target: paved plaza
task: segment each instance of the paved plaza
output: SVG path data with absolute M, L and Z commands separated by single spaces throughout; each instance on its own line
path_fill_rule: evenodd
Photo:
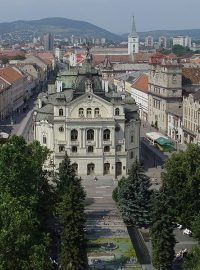
M 83 185 L 87 194 L 86 207 L 87 225 L 86 227 L 88 243 L 88 254 L 90 269 L 133 269 L 137 270 L 142 269 L 140 264 L 138 263 L 135 251 L 133 247 L 127 230 L 112 198 L 112 192 L 116 185 L 112 178 L 106 177 L 99 177 L 96 182 L 93 177 L 88 177 L 83 179 Z

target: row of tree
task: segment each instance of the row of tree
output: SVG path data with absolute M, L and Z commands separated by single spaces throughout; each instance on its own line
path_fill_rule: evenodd
M 116 202 L 126 223 L 135 226 L 139 228 L 144 227 L 149 227 L 151 235 L 153 252 L 152 260 L 153 264 L 156 269 L 171 269 L 174 256 L 175 237 L 173 233 L 174 225 L 176 222 L 192 229 L 195 237 L 200 241 L 200 148 L 196 145 L 188 145 L 187 151 L 175 153 L 167 161 L 165 165 L 165 172 L 162 176 L 162 188 L 158 191 L 153 191 L 150 187 L 150 179 L 145 175 L 143 170 L 137 161 L 133 165 L 130 173 L 127 179 L 122 179 L 113 193 L 113 198 Z M 192 253 L 188 255 L 185 263 L 188 267 L 187 260 L 191 260 L 189 256 L 196 256 L 200 249 L 196 248 Z M 188 269 L 195 269 L 197 268 L 185 268 Z M 199 263 L 200 259 L 195 261 Z
M 5 270 L 15 269 L 26 270 L 46 270 L 54 269 L 57 263 L 53 266 L 50 256 L 57 257 L 61 269 L 71 269 L 75 270 L 87 268 L 87 260 L 84 235 L 84 206 L 85 194 L 80 182 L 75 176 L 67 155 L 61 165 L 57 179 L 55 179 L 57 185 L 50 185 L 47 172 L 43 168 L 44 163 L 50 153 L 46 147 L 42 147 L 39 143 L 35 141 L 28 145 L 22 137 L 13 136 L 6 144 L 0 147 L 0 269 Z M 51 253 L 58 241 L 58 254 Z M 58 232 L 56 240 L 52 238 L 54 231 Z

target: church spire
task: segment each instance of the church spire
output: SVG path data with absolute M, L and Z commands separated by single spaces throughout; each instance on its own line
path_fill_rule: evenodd
M 137 36 L 136 28 L 135 24 L 134 15 L 132 21 L 132 26 L 131 33 L 130 34 L 134 36 Z

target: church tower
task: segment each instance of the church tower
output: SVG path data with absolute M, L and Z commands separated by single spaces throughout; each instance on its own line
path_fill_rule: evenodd
M 128 37 L 128 54 L 138 53 L 139 51 L 139 37 L 136 31 L 134 16 L 133 17 L 132 26 L 132 30 Z

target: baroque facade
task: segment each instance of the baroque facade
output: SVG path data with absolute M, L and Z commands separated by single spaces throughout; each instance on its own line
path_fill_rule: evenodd
M 81 68 L 62 72 L 57 78 L 56 85 L 49 86 L 48 92 L 39 94 L 38 103 L 34 113 L 34 137 L 43 145 L 47 146 L 52 152 L 51 158 L 47 166 L 50 167 L 52 163 L 56 171 L 64 157 L 66 151 L 70 158 L 74 169 L 78 176 L 93 175 L 98 176 L 105 175 L 109 175 L 115 178 L 127 175 L 129 169 L 136 158 L 139 158 L 139 149 L 140 123 L 137 106 L 134 100 L 129 96 L 118 93 L 112 89 L 104 89 L 99 72 L 92 68 L 92 57 L 88 50 L 86 55 L 86 59 Z

